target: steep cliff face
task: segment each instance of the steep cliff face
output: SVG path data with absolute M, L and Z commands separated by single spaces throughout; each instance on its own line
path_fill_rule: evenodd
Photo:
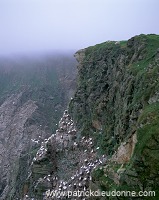
M 155 35 L 140 35 L 134 37 L 127 41 L 116 42 L 110 41 L 78 51 L 75 55 L 78 62 L 78 79 L 76 92 L 69 105 L 69 110 L 70 116 L 66 110 L 59 122 L 58 128 L 54 134 L 42 143 L 41 147 L 36 154 L 33 160 L 28 178 L 28 188 L 23 199 L 43 199 L 47 200 L 54 199 L 68 199 L 68 196 L 59 196 L 53 197 L 53 192 L 77 191 L 98 190 L 111 191 L 115 189 L 121 191 L 145 191 L 155 190 L 157 199 L 159 198 L 158 189 L 159 151 L 158 147 L 159 141 L 158 135 L 159 125 L 159 81 L 158 77 L 159 71 L 159 36 Z M 98 197 L 83 197 L 86 199 L 107 199 L 107 197 Z M 124 197 L 119 197 L 116 199 L 124 199 Z M 73 200 L 76 197 L 69 197 Z M 83 199 L 82 196 L 77 199 Z
M 26 171 L 27 167 L 29 167 L 29 163 L 33 157 L 34 153 L 33 150 L 36 145 L 31 139 L 39 140 L 39 135 L 47 135 L 36 125 L 31 125 L 26 127 L 27 120 L 30 118 L 37 108 L 37 106 L 35 102 L 31 100 L 26 100 L 28 101 L 22 103 L 21 101 L 23 93 L 22 92 L 19 94 L 10 96 L 0 107 L 0 112 L 1 116 L 0 121 L 1 134 L 0 137 L 0 145 L 1 147 L 0 152 L 1 157 L 0 158 L 1 165 L 0 172 L 1 198 L 6 200 L 7 196 L 13 199 L 12 194 L 19 193 L 20 189 L 22 189 L 20 184 L 22 183 L 22 179 L 27 177 Z M 24 159 L 26 166 L 19 166 L 25 164 L 20 161 Z M 21 172 L 18 171 L 21 170 Z
M 136 36 L 127 41 L 116 42 L 110 41 L 78 51 L 75 55 L 78 62 L 78 86 L 74 97 L 69 104 L 69 110 L 77 126 L 79 135 L 85 136 L 93 138 L 96 146 L 99 146 L 99 154 L 106 154 L 110 159 L 110 164 L 102 168 L 94 174 L 94 180 L 96 183 L 96 187 L 105 190 L 110 190 L 114 188 L 132 190 L 158 190 L 159 151 L 158 147 L 159 143 L 159 75 L 159 36 L 151 34 L 149 35 L 142 35 Z

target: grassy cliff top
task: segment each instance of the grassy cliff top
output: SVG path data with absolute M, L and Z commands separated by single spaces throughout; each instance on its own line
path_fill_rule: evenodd
M 108 41 L 98 44 L 89 47 L 84 50 L 86 50 L 86 54 L 88 57 L 88 55 L 96 52 L 100 53 L 104 53 L 104 50 L 109 49 L 110 51 L 110 49 L 114 50 L 113 49 L 118 47 L 126 49 L 127 48 L 131 46 L 130 43 L 130 41 L 141 42 L 146 42 L 146 43 L 148 47 L 148 52 L 147 56 L 150 57 L 155 53 L 156 47 L 158 48 L 159 46 L 159 35 L 153 34 L 144 35 L 146 34 L 141 34 L 136 36 L 135 36 L 130 39 L 131 40 L 114 41 Z

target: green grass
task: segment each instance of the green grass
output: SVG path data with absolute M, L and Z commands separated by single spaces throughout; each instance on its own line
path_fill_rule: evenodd
M 155 55 L 156 55 L 157 51 L 157 50 L 159 47 L 159 36 L 154 34 L 151 34 L 147 35 L 141 35 L 137 37 L 142 41 L 143 39 L 146 43 L 146 46 L 144 50 L 145 50 L 146 54 L 145 58 L 143 60 L 136 62 L 129 66 L 132 71 L 134 74 L 135 76 L 138 73 L 142 74 L 142 72 L 143 74 L 149 65 L 153 60 Z
M 124 41 L 120 41 L 120 44 L 121 48 L 126 48 L 127 44 L 127 40 L 122 40 Z
M 154 135 L 158 135 L 159 131 L 159 103 L 153 103 L 155 104 L 148 105 L 143 111 L 139 118 L 138 123 L 138 124 L 143 125 L 143 127 L 139 128 L 137 133 L 138 137 L 138 142 L 136 146 L 134 154 L 138 154 L 138 155 L 142 153 L 144 149 L 150 141 L 150 139 L 153 143 L 152 138 Z
M 89 47 L 86 49 L 85 56 L 86 56 L 85 59 L 88 60 L 91 58 L 95 59 L 96 57 L 100 57 L 100 55 L 102 55 L 105 51 L 110 50 L 116 50 L 114 49 L 118 48 L 114 41 L 109 41 L 99 44 L 95 44 L 97 45 Z

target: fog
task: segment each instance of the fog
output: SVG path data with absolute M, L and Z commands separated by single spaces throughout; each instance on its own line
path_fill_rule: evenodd
M 145 34 L 150 33 L 154 33 L 159 34 L 159 28 L 158 24 L 159 14 L 158 10 L 159 4 L 158 0 L 0 0 L 0 55 L 16 54 L 23 53 L 48 52 L 58 50 L 71 50 L 75 51 L 82 48 L 109 40 L 124 40 L 136 35 L 143 33 Z

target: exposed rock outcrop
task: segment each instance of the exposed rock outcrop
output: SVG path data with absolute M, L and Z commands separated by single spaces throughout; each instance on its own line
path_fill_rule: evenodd
M 34 112 L 37 108 L 37 106 L 34 101 L 29 100 L 22 105 L 21 102 L 22 93 L 9 97 L 1 106 L 0 109 L 0 129 L 1 127 L 0 134 L 0 166 L 1 164 L 0 173 L 0 179 L 1 191 L 2 193 L 0 198 L 5 199 L 9 192 L 14 194 L 13 186 L 16 182 L 18 171 L 21 167 L 19 165 L 19 161 L 21 156 L 28 156 L 24 153 L 29 154 L 29 148 L 31 149 L 34 144 L 30 145 L 31 138 L 39 139 L 38 137 L 42 131 L 36 126 L 29 127 L 29 134 L 25 134 L 26 132 L 25 126 L 27 119 L 31 117 Z M 20 184 L 20 179 L 19 182 Z
M 131 136 L 132 137 L 128 139 L 127 142 L 125 142 L 121 143 L 114 155 L 112 157 L 112 161 L 114 161 L 121 164 L 124 164 L 129 162 L 134 152 L 135 146 L 137 142 L 137 136 L 138 135 L 134 134 Z

